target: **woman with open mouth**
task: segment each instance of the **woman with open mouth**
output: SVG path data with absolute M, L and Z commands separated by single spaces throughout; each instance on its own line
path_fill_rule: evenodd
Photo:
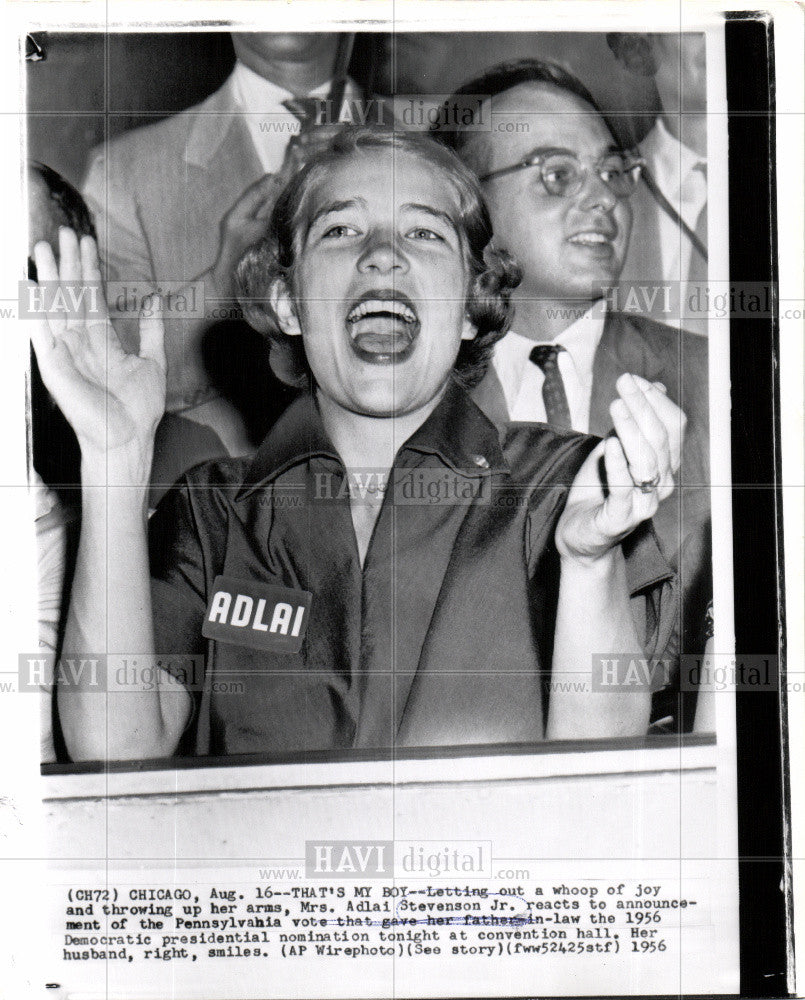
M 107 692 L 93 689 L 87 674 L 59 690 L 60 720 L 72 759 L 378 748 L 626 736 L 646 732 L 651 692 L 613 681 L 612 662 L 662 654 L 671 640 L 675 615 L 670 572 L 654 541 L 649 518 L 672 489 L 685 418 L 657 386 L 623 375 L 611 411 L 615 433 L 604 441 L 539 425 L 513 425 L 503 441 L 465 392 L 483 375 L 492 346 L 506 331 L 517 266 L 494 249 L 489 219 L 475 179 L 448 150 L 414 134 L 354 129 L 340 134 L 293 178 L 276 203 L 264 240 L 248 251 L 237 270 L 245 316 L 270 339 L 274 369 L 304 391 L 282 416 L 252 458 L 215 461 L 192 470 L 169 492 L 148 525 L 145 507 L 154 431 L 164 403 L 165 367 L 160 318 L 143 315 L 139 357 L 125 354 L 104 314 L 37 321 L 32 337 L 44 380 L 75 429 L 82 448 L 83 532 L 63 652 L 108 652 Z M 39 280 L 84 283 L 100 280 L 95 242 L 61 230 L 59 269 L 47 243 L 35 248 Z M 116 690 L 115 665 L 125 658 L 130 669 Z

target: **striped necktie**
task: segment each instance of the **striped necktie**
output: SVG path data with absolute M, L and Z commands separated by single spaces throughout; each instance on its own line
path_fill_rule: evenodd
M 573 430 L 568 402 L 557 359 L 559 352 L 566 349 L 556 344 L 539 344 L 532 349 L 529 356 L 531 361 L 543 371 L 544 375 L 542 390 L 543 399 L 548 423 L 556 429 L 564 431 Z
M 283 164 L 280 173 L 288 178 L 304 166 L 306 159 L 314 148 L 308 144 L 315 134 L 330 135 L 322 127 L 325 122 L 326 106 L 324 99 L 307 97 L 293 97 L 282 102 L 283 106 L 297 118 L 300 124 L 299 131 L 291 136 L 287 145 Z

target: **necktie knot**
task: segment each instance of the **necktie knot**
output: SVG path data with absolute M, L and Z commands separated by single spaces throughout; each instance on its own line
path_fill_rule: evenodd
M 299 131 L 289 137 L 281 173 L 288 178 L 298 170 L 302 168 L 310 157 L 332 139 L 338 127 L 338 124 L 327 124 L 330 117 L 330 102 L 324 98 L 308 97 L 292 97 L 282 102 L 283 106 L 298 119 L 300 124 Z
M 530 360 L 539 367 L 544 373 L 549 368 L 557 368 L 557 359 L 559 352 L 566 350 L 561 345 L 553 344 L 541 344 L 534 347 L 530 354 Z
M 308 97 L 292 97 L 282 102 L 284 107 L 300 121 L 302 131 L 305 131 L 320 123 L 320 114 L 323 109 L 323 102 L 320 98 Z

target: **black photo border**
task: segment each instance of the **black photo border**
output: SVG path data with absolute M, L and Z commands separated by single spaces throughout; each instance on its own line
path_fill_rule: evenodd
M 764 318 L 730 315 L 731 424 L 735 634 L 737 655 L 779 655 L 784 679 L 785 617 L 783 574 L 782 468 L 780 438 L 780 317 Z M 786 973 L 791 949 L 791 900 L 786 888 L 786 859 L 790 857 L 788 763 L 785 689 L 781 683 L 779 690 L 736 695 L 741 997 L 790 997 Z M 726 13 L 725 33 L 729 151 L 729 266 L 732 286 L 751 281 L 777 288 L 774 21 L 768 14 Z

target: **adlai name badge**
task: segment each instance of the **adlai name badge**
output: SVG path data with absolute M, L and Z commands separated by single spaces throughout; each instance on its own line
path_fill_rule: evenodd
M 269 585 L 222 576 L 217 576 L 214 582 L 213 591 L 206 610 L 202 636 L 208 638 L 278 653 L 295 653 L 299 651 L 307 628 L 312 597 L 310 592 Z

